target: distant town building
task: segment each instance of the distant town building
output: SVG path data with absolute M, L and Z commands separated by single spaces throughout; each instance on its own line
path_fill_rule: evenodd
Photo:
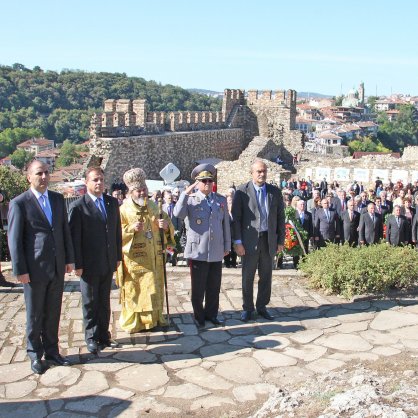
M 47 150 L 54 149 L 54 141 L 41 137 L 43 138 L 32 138 L 25 141 L 17 145 L 17 149 L 24 149 L 25 151 L 34 153 L 36 155 L 41 152 Z

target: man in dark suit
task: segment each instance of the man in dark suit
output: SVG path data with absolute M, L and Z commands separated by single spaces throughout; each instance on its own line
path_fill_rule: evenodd
M 269 320 L 275 319 L 267 310 L 266 305 L 270 302 L 273 259 L 276 253 L 282 251 L 285 237 L 284 214 L 284 204 L 280 189 L 266 182 L 267 174 L 267 165 L 260 159 L 256 159 L 251 167 L 252 180 L 238 188 L 234 196 L 231 210 L 233 222 L 232 226 L 234 245 L 237 254 L 242 257 L 242 276 L 243 310 L 241 320 L 245 322 L 249 321 L 254 310 L 253 291 L 253 285 L 257 268 L 259 277 L 256 307 L 258 314 Z
M 173 225 L 176 243 L 176 247 L 173 254 L 168 254 L 167 261 L 171 263 L 174 267 L 177 263 L 177 251 L 181 248 L 180 243 L 180 239 L 184 224 L 183 220 L 175 216 L 174 215 L 174 210 L 175 204 L 173 200 L 172 191 L 164 191 L 163 198 L 164 198 L 164 202 L 162 206 L 162 210 L 168 215 Z
M 407 245 L 409 241 L 409 237 L 410 233 L 409 228 L 410 228 L 409 223 L 405 216 L 401 214 L 401 208 L 398 204 L 394 206 L 393 214 L 388 216 L 386 224 L 387 227 L 386 232 L 386 241 L 393 246 Z
M 347 210 L 341 214 L 342 228 L 342 236 L 343 242 L 348 242 L 350 246 L 356 247 L 358 244 L 358 229 L 360 217 L 360 213 L 354 210 L 354 203 L 353 198 L 347 202 Z
M 303 243 L 306 254 L 308 254 L 309 244 L 309 240 L 313 238 L 313 231 L 312 214 L 305 210 L 305 201 L 300 199 L 297 203 L 296 214 L 300 222 L 302 227 L 308 234 L 306 239 Z M 299 262 L 300 256 L 293 256 L 293 264 L 296 269 Z
M 64 274 L 73 271 L 74 256 L 65 203 L 62 195 L 48 190 L 49 178 L 48 166 L 40 161 L 34 161 L 28 166 L 27 177 L 30 184 L 30 189 L 13 199 L 10 204 L 8 219 L 8 242 L 12 260 L 13 271 L 19 282 L 23 283 L 27 317 L 27 352 L 31 362 L 31 367 L 35 374 L 43 374 L 48 367 L 41 361 L 44 354 L 46 360 L 62 366 L 70 365 L 69 360 L 59 354 L 58 333 L 64 283 Z
M 413 219 L 412 226 L 411 236 L 411 240 L 416 246 L 418 249 L 418 210 L 417 210 Z
M 333 242 L 340 239 L 340 222 L 337 214 L 335 209 L 329 209 L 329 202 L 327 198 L 324 198 L 321 202 L 322 208 L 317 210 L 315 216 L 314 233 L 314 237 L 317 247 L 322 247 L 326 246 L 326 242 Z
M 115 347 L 119 345 L 110 337 L 109 326 L 111 313 L 110 304 L 110 294 L 113 274 L 116 270 L 122 258 L 121 245 L 121 224 L 118 200 L 103 193 L 104 189 L 104 178 L 102 169 L 98 167 L 89 167 L 86 172 L 86 181 L 87 193 L 71 204 L 70 209 L 70 227 L 74 245 L 75 259 L 75 274 L 80 277 L 80 286 L 82 298 L 85 333 L 87 348 L 90 352 L 96 354 L 98 350 L 108 347 Z
M 375 206 L 373 202 L 370 202 L 367 207 L 367 211 L 360 214 L 359 229 L 359 243 L 362 245 L 367 245 L 371 244 L 378 243 L 383 236 L 383 226 L 382 219 L 381 215 L 375 213 Z
M 15 285 L 14 283 L 10 282 L 7 281 L 2 273 L 1 268 L 2 248 L 2 238 L 3 236 L 1 232 L 3 229 L 3 223 L 1 209 L 1 205 L 0 208 L 0 287 L 14 287 Z M 4 202 L 4 196 L 2 191 L 0 188 L 0 204 Z
M 326 178 L 324 177 L 320 184 L 320 188 L 321 198 L 324 198 L 326 196 L 328 189 L 328 184 Z
M 386 214 L 389 213 L 389 207 L 385 205 L 383 205 L 382 200 L 380 197 L 376 197 L 375 200 L 375 213 L 376 213 L 380 214 L 382 218 L 382 222 L 384 222 Z

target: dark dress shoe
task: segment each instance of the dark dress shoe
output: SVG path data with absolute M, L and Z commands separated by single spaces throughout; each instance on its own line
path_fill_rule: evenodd
M 57 355 L 45 355 L 45 360 L 46 360 L 60 366 L 71 366 L 71 363 L 69 359 L 59 354 L 55 354 Z
M 251 316 L 252 312 L 250 311 L 243 311 L 241 314 L 241 321 L 246 322 L 248 322 L 251 318 Z
M 221 326 L 225 325 L 225 321 L 222 319 L 216 318 L 218 317 L 214 317 L 212 318 L 205 318 L 209 321 L 215 325 L 219 325 Z
M 98 350 L 98 346 L 96 342 L 94 341 L 91 341 L 87 342 L 87 349 L 90 353 L 95 354 L 97 354 Z
M 32 371 L 36 374 L 43 374 L 47 369 L 48 368 L 44 366 L 41 360 L 37 359 L 31 361 L 31 367 Z
M 275 318 L 267 311 L 268 310 L 264 308 L 264 309 L 257 310 L 258 315 L 259 315 L 268 320 L 272 320 Z
M 99 343 L 99 349 L 102 350 L 106 348 L 119 348 L 120 346 L 120 344 L 116 341 L 112 339 L 109 339 L 109 340 L 102 342 Z
M 198 328 L 201 329 L 205 327 L 205 321 L 203 320 L 204 321 L 199 321 L 195 320 L 195 323 Z

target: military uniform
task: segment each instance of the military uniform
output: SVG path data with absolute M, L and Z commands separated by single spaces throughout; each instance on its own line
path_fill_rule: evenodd
M 211 192 L 207 196 L 200 191 L 189 195 L 183 191 L 174 209 L 174 216 L 183 219 L 187 217 L 188 222 L 187 239 L 184 255 L 189 261 L 192 285 L 192 302 L 195 318 L 199 325 L 204 325 L 205 319 L 218 323 L 217 316 L 219 305 L 219 295 L 221 282 L 222 262 L 225 252 L 229 252 L 231 245 L 230 222 L 226 198 L 220 194 Z M 208 164 L 201 164 L 192 173 L 192 178 L 198 180 L 213 179 L 215 168 Z M 202 306 L 205 298 L 205 307 Z M 198 173 L 203 173 L 200 177 Z

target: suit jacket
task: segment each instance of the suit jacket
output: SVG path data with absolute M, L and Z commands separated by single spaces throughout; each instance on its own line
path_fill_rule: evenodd
M 350 218 L 348 211 L 344 211 L 341 216 L 343 233 L 343 240 L 349 242 L 350 244 L 358 242 L 358 231 L 360 216 L 359 212 L 353 211 L 352 221 Z
M 61 194 L 48 190 L 48 198 L 52 213 L 52 224 L 51 226 L 37 199 L 30 189 L 10 201 L 8 217 L 8 242 L 12 261 L 13 271 L 16 276 L 28 273 L 32 283 L 44 280 L 53 280 L 57 275 L 63 278 L 65 273 L 65 265 L 75 262 L 72 242 L 64 199 Z
M 106 209 L 106 221 L 102 214 L 96 206 L 92 198 L 87 193 L 71 204 L 70 209 L 70 227 L 74 245 L 75 255 L 75 269 L 83 269 L 82 277 L 87 279 L 105 275 L 116 270 L 117 266 L 117 262 L 122 260 L 122 252 L 121 223 L 119 209 L 119 205 L 117 199 L 107 195 L 103 195 L 104 204 Z
M 309 239 L 313 237 L 313 224 L 312 215 L 310 212 L 306 211 L 304 211 L 303 215 L 303 223 L 300 217 L 299 218 L 300 221 L 303 228 L 308 234 L 308 239 L 306 240 L 306 244 L 307 243 Z M 299 212 L 297 211 L 296 210 L 296 215 L 299 216 Z
M 386 214 L 390 212 L 389 207 L 385 205 L 381 205 L 380 208 L 380 213 L 376 205 L 375 212 L 375 213 L 379 213 L 382 216 L 382 221 L 384 222 Z
M 397 223 L 395 215 L 391 215 L 387 217 L 386 227 L 387 225 L 386 236 L 386 241 L 392 245 L 397 246 L 403 243 L 408 243 L 409 241 L 410 232 L 409 223 L 405 216 L 401 215 L 399 217 L 399 227 Z
M 378 243 L 383 236 L 383 226 L 382 219 L 381 215 L 375 213 L 374 218 L 374 224 L 368 212 L 364 212 L 366 213 L 361 213 L 360 217 L 359 228 L 359 242 L 363 241 L 365 243 L 369 244 Z
M 314 233 L 315 237 L 319 237 L 321 241 L 329 241 L 333 242 L 338 234 L 340 236 L 340 224 L 338 216 L 334 209 L 329 209 L 330 215 L 328 220 L 325 212 L 323 208 L 317 209 L 315 219 Z
M 258 244 L 258 236 L 260 228 L 260 214 L 255 189 L 252 181 L 240 186 L 236 191 L 233 200 L 231 212 L 233 221 L 232 225 L 233 237 L 234 241 L 240 240 L 244 246 L 246 254 L 249 255 L 256 253 Z M 280 189 L 270 184 L 266 183 L 268 223 L 268 238 L 269 252 L 272 257 L 276 254 L 278 244 L 283 245 L 285 236 L 285 225 L 284 204 L 282 194 Z
M 413 218 L 411 236 L 411 240 L 415 242 L 418 242 L 418 210 Z
M 343 209 L 341 201 L 339 197 L 335 197 L 331 199 L 331 204 L 330 208 L 335 210 L 336 211 L 338 216 L 341 218 L 341 214 L 343 213 Z M 344 201 L 344 213 L 347 209 L 347 198 L 345 198 Z
M 174 203 L 172 204 L 171 217 L 169 214 L 168 207 L 168 206 L 165 202 L 162 206 L 162 210 L 169 215 L 170 218 L 171 220 L 175 231 L 181 231 L 184 224 L 184 221 L 176 216 L 174 216 L 174 209 L 175 205 Z

